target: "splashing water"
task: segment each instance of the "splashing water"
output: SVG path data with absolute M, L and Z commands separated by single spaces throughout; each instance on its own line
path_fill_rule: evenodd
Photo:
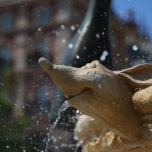
M 59 110 L 58 111 L 58 117 L 53 124 L 53 125 L 50 129 L 50 130 L 48 134 L 48 139 L 46 143 L 45 152 L 48 152 L 49 144 L 49 143 L 51 139 L 51 134 L 54 130 L 56 126 L 57 125 L 59 120 L 60 120 L 61 113 L 63 112 L 70 107 L 67 102 L 66 100 L 61 106 Z
M 78 151 L 77 150 L 81 145 L 84 141 L 84 139 L 80 140 L 76 145 L 76 147 L 74 151 L 74 152 Z

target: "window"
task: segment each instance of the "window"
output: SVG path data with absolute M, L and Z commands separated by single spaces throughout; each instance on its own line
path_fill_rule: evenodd
M 4 45 L 0 46 L 0 70 L 4 68 L 10 64 L 10 51 L 8 46 L 7 45 Z
M 49 22 L 50 18 L 50 8 L 46 6 L 42 6 L 37 8 L 36 7 L 34 14 L 34 19 L 37 24 L 44 24 L 48 22 Z
M 42 113 L 40 114 L 44 113 L 47 113 L 48 112 L 49 102 L 50 98 L 49 100 L 49 87 L 46 85 L 42 85 L 44 86 L 41 86 L 36 89 L 35 98 L 35 112 L 38 113 Z
M 31 66 L 35 66 L 39 64 L 37 63 L 40 57 L 47 57 L 48 59 L 49 55 L 48 42 L 49 40 L 42 35 L 36 35 L 32 42 L 34 46 L 33 49 L 34 50 L 31 50 L 28 54 L 28 64 Z
M 71 11 L 71 8 L 68 1 L 58 0 L 56 7 L 55 21 L 59 23 L 63 23 L 62 24 L 69 21 L 70 19 L 71 21 L 71 13 L 72 15 L 73 11 Z
M 5 13 L 0 15 L 0 29 L 2 30 L 6 30 L 4 31 L 9 30 L 12 28 L 13 24 L 13 17 L 12 12 L 7 12 Z
M 36 35 L 36 37 L 34 41 L 34 46 L 36 51 L 40 54 L 42 55 L 40 56 L 47 57 L 48 57 L 49 53 L 49 45 L 48 47 L 49 42 L 49 38 L 46 37 L 42 35 Z
M 24 6 L 25 7 L 21 7 L 21 8 L 17 10 L 16 17 L 14 21 L 14 25 L 16 29 L 27 29 L 25 28 L 29 27 L 28 15 L 28 11 L 26 7 Z
M 40 53 L 43 55 L 47 52 L 46 51 L 45 40 L 41 38 L 41 39 L 36 40 L 35 43 L 35 49 Z

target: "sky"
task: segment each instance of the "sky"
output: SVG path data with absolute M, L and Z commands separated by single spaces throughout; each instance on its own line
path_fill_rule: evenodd
M 137 23 L 146 29 L 152 43 L 152 0 L 112 0 L 112 7 L 114 11 L 119 17 L 123 19 L 127 19 L 129 10 L 132 9 L 132 11 L 133 11 L 135 15 L 135 19 Z

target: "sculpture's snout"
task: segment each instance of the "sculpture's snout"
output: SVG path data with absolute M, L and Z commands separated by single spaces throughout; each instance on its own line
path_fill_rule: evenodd
M 52 64 L 46 59 L 42 57 L 41 57 L 38 62 L 39 63 L 41 67 L 47 71 L 47 73 L 51 74 L 51 72 L 53 69 L 53 64 Z
M 84 70 L 80 68 L 75 68 L 67 66 L 57 65 L 55 65 L 51 63 L 46 59 L 44 58 L 40 58 L 39 61 L 40 66 L 44 69 L 46 70 L 46 72 L 50 75 L 52 79 L 59 88 L 63 91 L 64 95 L 66 98 L 70 98 L 74 96 L 79 94 L 87 88 L 89 88 L 91 87 L 89 82 L 87 81 L 89 80 L 84 74 Z M 91 74 L 90 77 L 92 77 Z

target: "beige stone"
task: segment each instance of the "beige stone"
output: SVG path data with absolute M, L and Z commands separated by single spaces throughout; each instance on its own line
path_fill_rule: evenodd
M 82 142 L 83 148 L 83 152 L 99 152 L 97 151 L 106 152 L 114 151 L 119 152 L 127 151 L 136 152 L 144 152 L 152 149 L 151 145 L 152 129 L 152 118 L 151 114 L 152 110 L 151 105 L 152 93 L 152 65 L 148 64 L 140 65 L 135 67 L 120 71 L 111 71 L 101 65 L 98 61 L 94 61 L 80 68 L 75 68 L 66 66 L 56 65 L 51 64 L 47 59 L 41 58 L 38 63 L 46 70 L 53 80 L 60 88 L 67 99 L 69 105 L 74 107 L 80 110 L 81 112 L 90 117 L 81 117 L 78 122 L 75 131 L 78 136 L 79 141 L 84 141 Z M 94 135 L 88 134 L 92 132 Z

